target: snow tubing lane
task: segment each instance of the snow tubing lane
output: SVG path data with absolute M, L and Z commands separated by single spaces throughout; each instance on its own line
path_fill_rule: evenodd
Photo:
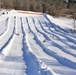
M 4 34 L 8 27 L 8 22 L 9 18 L 7 18 L 5 22 L 7 27 L 6 28 L 4 31 L 4 32 L 1 33 L 0 36 Z
M 12 35 L 10 37 L 3 47 L 0 49 L 0 52 L 2 52 L 2 51 L 8 44 L 12 38 L 15 32 L 15 19 L 14 22 L 14 26 Z M 16 19 L 16 17 L 13 18 Z

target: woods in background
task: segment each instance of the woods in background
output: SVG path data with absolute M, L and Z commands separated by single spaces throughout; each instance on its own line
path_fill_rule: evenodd
M 60 14 L 69 13 L 69 14 L 72 14 L 72 12 L 76 12 L 76 3 L 72 2 L 71 3 L 68 3 L 64 1 L 70 1 L 70 0 L 0 0 L 0 6 L 1 8 L 9 9 L 10 8 L 10 9 L 16 9 L 16 10 L 26 10 L 26 11 L 38 11 L 38 12 L 48 13 L 52 15 L 60 15 Z M 71 0 L 71 1 L 73 1 Z M 70 9 L 70 10 L 69 10 Z

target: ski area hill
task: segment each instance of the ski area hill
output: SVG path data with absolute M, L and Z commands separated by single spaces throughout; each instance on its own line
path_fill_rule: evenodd
M 0 75 L 76 75 L 76 33 L 70 30 L 73 29 L 73 19 L 63 18 L 54 18 L 51 16 L 47 14 L 38 12 L 24 11 L 20 11 L 12 10 L 8 12 L 8 14 L 1 15 L 0 18 Z

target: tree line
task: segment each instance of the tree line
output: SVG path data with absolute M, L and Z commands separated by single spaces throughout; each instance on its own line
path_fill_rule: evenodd
M 59 13 L 63 13 L 63 12 L 66 12 L 68 10 L 69 13 L 69 8 L 72 11 L 76 12 L 75 9 L 76 9 L 76 3 L 75 2 L 64 2 L 67 1 L 67 0 L 0 0 L 0 6 L 1 8 L 6 8 L 6 9 L 9 9 L 10 8 L 10 9 L 16 9 L 16 10 L 26 10 L 26 11 L 38 11 L 38 12 L 49 13 L 49 14 L 55 15 Z M 68 0 L 69 1 L 69 0 Z M 66 10 L 65 10 L 66 9 Z

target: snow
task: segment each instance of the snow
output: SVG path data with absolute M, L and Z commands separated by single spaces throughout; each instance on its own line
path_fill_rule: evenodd
M 8 12 L 8 14 L 1 15 L 0 18 L 0 75 L 76 75 L 76 33 L 70 30 L 73 29 L 73 19 L 64 18 L 58 17 L 60 18 L 55 18 L 47 14 L 39 14 L 34 12 L 34 13 L 30 11 L 20 11 L 12 10 Z M 6 10 L 5 12 L 7 12 Z M 22 12 L 24 13 L 21 13 Z

